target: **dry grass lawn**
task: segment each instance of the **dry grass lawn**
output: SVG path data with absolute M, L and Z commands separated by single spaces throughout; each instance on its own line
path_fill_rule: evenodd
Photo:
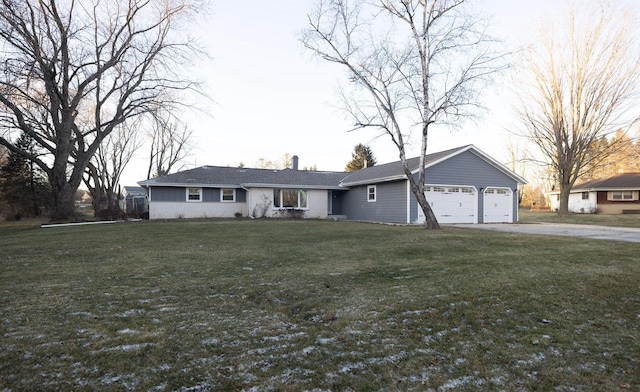
M 419 228 L 346 222 L 206 220 L 198 221 L 148 222 L 45 229 L 25 223 L 0 225 L 0 391 L 44 390 L 243 391 L 365 391 L 370 390 L 437 391 L 607 391 L 640 389 L 640 244 L 510 234 L 448 227 L 434 232 Z

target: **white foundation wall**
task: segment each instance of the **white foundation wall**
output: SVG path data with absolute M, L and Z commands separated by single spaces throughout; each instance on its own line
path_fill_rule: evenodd
M 253 188 L 247 191 L 247 197 L 246 201 L 248 212 L 248 216 L 255 218 L 260 218 L 264 217 L 275 218 L 281 217 L 281 213 L 278 208 L 274 208 L 273 201 L 274 190 L 271 188 Z M 307 190 L 307 204 L 308 208 L 304 210 L 304 218 L 322 219 L 326 219 L 328 215 L 328 190 Z
M 149 219 L 156 219 L 203 218 L 233 218 L 238 211 L 243 216 L 247 216 L 247 203 L 197 202 L 190 203 L 184 202 L 157 202 L 151 201 L 149 204 Z

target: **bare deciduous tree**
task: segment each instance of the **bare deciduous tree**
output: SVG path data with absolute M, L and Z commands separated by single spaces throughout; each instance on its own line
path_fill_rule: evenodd
M 73 213 L 73 199 L 87 166 L 103 141 L 119 124 L 159 106 L 175 104 L 168 93 L 194 89 L 195 84 L 180 72 L 188 64 L 192 64 L 196 51 L 190 38 L 182 31 L 175 35 L 185 17 L 191 17 L 195 9 L 188 0 L 68 1 L 50 0 L 28 1 L 0 0 L 0 45 L 4 58 L 0 65 L 0 143 L 16 153 L 15 136 L 21 132 L 29 135 L 48 155 L 44 157 L 26 156 L 46 173 L 52 189 L 52 220 L 68 220 Z M 79 118 L 91 110 L 92 121 Z
M 484 21 L 466 12 L 465 0 L 382 0 L 374 2 L 359 0 L 324 0 L 318 2 L 316 11 L 309 18 L 309 24 L 301 39 L 304 45 L 322 59 L 342 66 L 347 72 L 354 88 L 352 95 L 345 98 L 345 107 L 355 122 L 356 129 L 370 127 L 382 131 L 396 146 L 413 193 L 426 216 L 426 228 L 438 228 L 439 224 L 425 197 L 425 160 L 429 131 L 436 125 L 456 126 L 456 122 L 477 113 L 481 83 L 485 82 L 496 72 L 503 68 L 503 54 L 495 50 L 495 41 L 486 34 Z M 419 168 L 416 175 L 408 166 L 406 152 L 412 130 L 417 130 L 420 137 Z
M 618 147 L 617 143 L 608 142 L 617 130 L 629 128 L 637 112 L 632 110 L 637 98 L 640 62 L 635 27 L 636 22 L 629 17 L 633 14 L 628 10 L 621 10 L 603 2 L 598 2 L 593 8 L 573 6 L 569 9 L 567 21 L 554 26 L 547 19 L 541 30 L 540 44 L 535 46 L 527 55 L 526 62 L 530 86 L 520 89 L 522 101 L 519 111 L 528 137 L 540 148 L 546 164 L 552 167 L 560 193 L 559 215 L 567 215 L 569 194 L 576 181 L 584 170 L 598 164 Z M 598 142 L 601 148 L 594 148 Z
M 160 113 L 163 111 L 158 111 L 153 114 L 153 122 L 150 133 L 148 135 L 150 140 L 149 159 L 149 164 L 147 172 L 147 179 L 167 175 L 174 169 L 178 170 L 181 169 L 180 163 L 187 157 L 191 150 L 190 140 L 193 132 L 170 113 Z
M 255 162 L 254 167 L 258 168 L 267 169 L 271 169 L 280 170 L 288 168 L 292 168 L 293 160 L 293 156 L 288 153 L 284 153 L 280 159 L 273 161 L 266 160 L 265 158 L 260 158 Z
M 92 204 L 95 214 L 104 218 L 115 219 L 119 209 L 119 186 L 122 173 L 141 145 L 140 124 L 140 117 L 136 119 L 119 124 L 114 131 L 105 138 L 99 147 L 97 152 L 87 166 L 84 178 L 84 182 L 92 198 Z

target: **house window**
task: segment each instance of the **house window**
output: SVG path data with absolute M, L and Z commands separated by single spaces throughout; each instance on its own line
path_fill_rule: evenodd
M 633 191 L 610 191 L 612 192 L 608 192 L 608 200 L 619 201 L 628 201 L 637 200 L 637 197 L 633 197 L 635 196 Z
M 274 189 L 274 208 L 299 209 L 307 209 L 307 191 L 299 189 Z
M 376 187 L 375 185 L 371 185 L 367 187 L 367 201 L 370 202 L 375 202 L 376 200 Z
M 589 200 L 589 192 L 583 192 L 581 193 L 582 197 L 582 200 Z
M 186 201 L 191 202 L 200 202 L 202 199 L 202 188 L 187 188 L 187 194 Z
M 224 202 L 234 202 L 235 200 L 235 189 L 222 189 L 221 192 L 221 201 Z

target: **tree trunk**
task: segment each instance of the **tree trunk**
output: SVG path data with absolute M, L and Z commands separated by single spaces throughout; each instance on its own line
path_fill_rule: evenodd
M 560 194 L 560 201 L 559 206 L 558 215 L 561 216 L 565 217 L 569 215 L 569 210 L 568 206 L 569 202 L 569 198 L 571 187 L 567 185 L 565 185 L 561 187 Z
M 425 197 L 424 198 L 424 194 L 422 198 L 418 197 L 417 198 L 418 203 L 422 210 L 425 215 L 425 227 L 429 229 L 439 229 L 440 226 L 434 213 Z
M 51 182 L 52 190 L 51 214 L 50 219 L 53 222 L 67 222 L 71 220 L 75 212 L 75 206 L 74 202 L 75 190 L 67 182 L 64 177 Z
M 436 217 L 424 194 L 424 181 L 416 180 L 410 170 L 405 166 L 404 170 L 409 180 L 411 190 L 425 216 L 425 228 L 430 229 L 439 229 L 440 227 Z M 418 176 L 424 179 L 424 174 Z M 402 153 L 401 157 L 405 156 Z

